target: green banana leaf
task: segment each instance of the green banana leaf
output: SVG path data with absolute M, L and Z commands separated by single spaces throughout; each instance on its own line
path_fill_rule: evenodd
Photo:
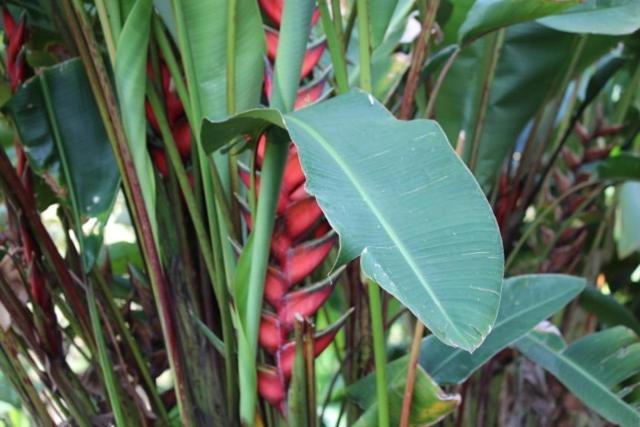
M 12 118 L 33 170 L 44 178 L 68 204 L 81 224 L 92 218 L 97 218 L 96 224 L 90 230 L 83 233 L 81 245 L 87 249 L 83 254 L 85 267 L 91 269 L 102 239 L 102 229 L 112 208 L 119 187 L 120 179 L 118 168 L 82 64 L 79 59 L 73 59 L 43 70 L 40 74 L 23 85 L 15 94 L 6 107 Z
M 503 271 L 502 245 L 493 214 L 477 183 L 453 151 L 436 122 L 422 120 L 409 122 L 399 122 L 370 95 L 355 91 L 284 116 L 275 110 L 253 110 L 219 123 L 205 122 L 202 131 L 204 141 L 217 141 L 204 147 L 209 153 L 239 134 L 258 133 L 270 125 L 286 128 L 299 150 L 302 166 L 307 176 L 307 190 L 314 195 L 341 240 L 339 264 L 360 256 L 365 273 L 410 309 L 444 342 L 470 351 L 478 347 L 489 332 L 497 314 Z
M 527 357 L 551 373 L 585 404 L 610 422 L 623 426 L 640 426 L 640 412 L 630 404 L 624 401 L 623 397 L 628 389 L 620 389 L 619 384 L 625 380 L 640 372 L 640 343 L 637 336 L 629 329 L 619 326 L 581 338 L 566 347 L 561 338 L 553 332 L 533 331 L 515 343 L 515 347 Z
M 459 44 L 464 44 L 485 34 L 500 28 L 556 14 L 578 4 L 580 0 L 477 0 L 473 4 L 459 30 Z
M 636 0 L 586 0 L 578 5 L 567 10 L 560 14 L 540 19 L 540 23 L 556 30 L 575 33 L 584 33 L 614 35 L 621 35 L 630 34 L 640 29 L 640 3 Z
M 443 344 L 432 335 L 424 339 L 421 348 L 420 365 L 440 384 L 455 384 L 464 381 L 478 368 L 493 356 L 514 342 L 532 329 L 540 322 L 554 314 L 579 294 L 585 287 L 584 279 L 570 276 L 553 274 L 541 274 L 514 277 L 505 280 L 498 316 L 494 327 L 482 345 L 471 354 Z

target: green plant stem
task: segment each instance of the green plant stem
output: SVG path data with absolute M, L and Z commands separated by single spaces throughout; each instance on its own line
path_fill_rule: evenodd
M 154 15 L 152 24 L 153 26 L 154 35 L 157 45 L 168 68 L 174 85 L 179 98 L 185 111 L 186 116 L 190 123 L 195 123 L 194 120 L 188 92 L 181 73 L 180 68 L 172 48 L 169 40 L 166 35 L 163 25 L 159 17 Z
M 260 185 L 260 193 L 258 197 L 253 235 L 252 265 L 250 270 L 247 301 L 246 324 L 247 335 L 254 358 L 257 353 L 257 341 L 261 312 L 264 284 L 270 251 L 270 245 L 273 231 L 280 186 L 288 153 L 288 146 L 287 139 L 282 137 L 279 131 L 274 129 L 269 131 L 262 171 Z
M 443 67 L 439 74 L 435 84 L 429 95 L 429 100 L 425 109 L 424 118 L 429 119 L 433 117 L 435 110 L 435 104 L 440 90 L 443 84 L 444 80 L 461 51 L 460 47 L 457 47 L 452 53 Z
M 402 98 L 400 110 L 398 117 L 404 120 L 408 119 L 412 113 L 415 94 L 420 80 L 420 72 L 422 68 L 429 49 L 429 43 L 433 25 L 434 25 L 438 8 L 441 0 L 431 0 L 425 10 L 420 33 L 414 51 L 408 76 L 406 82 L 405 89 Z
M 469 168 L 473 173 L 477 165 L 478 155 L 484 127 L 491 89 L 502 47 L 505 38 L 506 30 L 501 29 L 491 36 L 493 38 L 490 49 L 488 61 L 484 72 L 480 102 L 475 124 L 471 139 L 471 154 L 469 162 Z
M 323 28 L 326 36 L 337 85 L 337 93 L 346 93 L 349 89 L 346 60 L 343 46 L 330 15 L 328 4 L 328 0 L 319 0 L 319 6 Z M 334 8 L 334 16 L 336 13 Z M 339 8 L 337 13 L 339 13 Z
M 344 48 L 343 41 L 343 31 L 342 14 L 340 0 L 332 0 L 331 7 L 332 15 L 332 19 L 334 27 L 334 31 L 337 37 L 343 48 Z
M 383 315 L 380 297 L 380 291 L 377 284 L 373 282 L 369 282 L 367 286 L 369 297 L 369 301 L 371 316 L 371 323 L 373 339 L 375 368 L 377 398 L 378 402 L 378 427 L 390 427 L 389 406 L 388 394 L 387 392 L 386 351 L 385 338 L 383 324 Z
M 357 18 L 358 22 L 359 52 L 360 82 L 360 87 L 365 91 L 371 93 L 372 89 L 371 64 L 370 58 L 371 54 L 369 11 L 369 0 L 357 0 L 358 14 Z
M 60 3 L 66 19 L 86 70 L 88 78 L 122 177 L 125 194 L 132 208 L 131 213 L 136 229 L 157 306 L 172 374 L 174 378 L 175 390 L 182 421 L 185 426 L 192 426 L 191 407 L 188 402 L 185 373 L 183 369 L 179 346 L 179 339 L 172 309 L 170 293 L 153 235 L 151 222 L 145 206 L 144 199 L 131 154 L 121 121 L 114 94 L 110 84 L 109 78 L 82 1 L 78 0 L 65 0 Z
M 175 173 L 181 191 L 184 197 L 196 234 L 198 242 L 209 278 L 219 301 L 228 293 L 225 286 L 224 267 L 220 251 L 214 254 L 211 249 L 211 243 L 208 239 L 203 219 L 199 210 L 179 153 L 172 135 L 165 113 L 161 106 L 160 100 L 150 84 L 147 88 L 147 95 L 160 129 L 171 166 Z M 225 346 L 225 358 L 227 381 L 232 381 L 235 370 L 233 363 L 233 331 L 230 318 L 228 322 L 223 322 L 223 339 Z M 210 224 L 211 228 L 215 227 L 214 234 L 218 229 L 218 224 Z M 232 388 L 233 382 L 226 385 Z M 219 239 L 218 235 L 214 236 Z
M 409 427 L 411 405 L 412 401 L 415 382 L 418 358 L 420 354 L 420 347 L 424 332 L 424 324 L 418 319 L 416 319 L 413 341 L 412 342 L 409 359 L 406 383 L 404 393 L 399 427 Z
M 228 0 L 227 5 L 227 45 L 226 68 L 226 82 L 227 86 L 226 95 L 227 113 L 230 117 L 236 113 L 236 62 L 237 0 Z M 230 199 L 233 209 L 228 216 L 232 223 L 232 229 L 236 236 L 239 235 L 241 226 L 239 211 L 235 197 L 232 195 L 237 193 L 239 185 L 238 178 L 238 171 L 236 150 L 231 149 L 227 156 L 229 172 L 228 172 L 230 187 Z M 226 267 L 224 271 L 229 271 Z
M 104 36 L 105 42 L 110 59 L 112 64 L 115 63 L 116 53 L 116 39 L 113 33 L 112 25 L 107 8 L 105 4 L 105 0 L 95 0 L 95 4 L 99 19 L 100 23 Z
M 93 277 L 97 282 L 106 303 L 106 308 L 114 319 L 125 344 L 129 349 L 137 365 L 137 370 L 141 377 L 144 383 L 152 405 L 160 419 L 160 422 L 164 425 L 169 425 L 169 418 L 164 405 L 159 395 L 154 381 L 148 369 L 147 363 L 124 320 L 121 313 L 114 300 L 110 290 L 107 284 L 102 276 L 94 271 Z
M 350 11 L 349 15 L 347 19 L 347 23 L 344 34 L 343 39 L 343 47 L 345 51 L 347 51 L 357 16 L 358 12 L 357 8 L 357 4 L 358 3 L 354 2 Z
M 103 332 L 97 305 L 94 284 L 89 280 L 87 292 L 87 299 L 92 326 L 97 345 L 97 353 L 100 367 L 104 380 L 111 408 L 113 412 L 114 419 L 116 427 L 125 427 L 128 425 L 125 419 L 122 408 L 121 398 L 118 385 L 116 381 L 112 367 L 113 365 L 109 357 Z

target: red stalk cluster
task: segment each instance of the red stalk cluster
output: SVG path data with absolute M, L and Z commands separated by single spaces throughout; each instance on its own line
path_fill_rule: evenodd
M 51 357 L 56 357 L 61 354 L 61 339 L 58 332 L 56 316 L 49 291 L 47 287 L 45 277 L 38 264 L 37 247 L 24 221 L 15 221 L 22 244 L 23 258 L 27 271 L 28 281 L 33 302 L 43 312 L 42 321 L 38 325 L 41 337 L 45 340 L 48 353 Z M 25 60 L 26 50 L 27 32 L 25 15 L 22 15 L 19 21 L 15 21 L 9 10 L 3 7 L 3 22 L 6 40 L 5 62 L 12 92 L 16 91 L 19 85 L 23 83 L 26 78 L 27 68 Z M 17 137 L 14 141 L 17 160 L 16 173 L 20 177 L 24 193 L 29 197 L 33 197 L 34 191 L 31 170 L 24 150 Z
M 590 163 L 603 160 L 609 155 L 613 145 L 605 143 L 603 138 L 618 133 L 622 128 L 618 126 L 605 127 L 600 120 L 593 132 L 589 132 L 581 123 L 577 123 L 574 130 L 580 141 L 582 146 L 577 152 L 566 146 L 562 152 L 562 158 L 565 165 L 564 172 L 557 166 L 553 171 L 553 184 L 559 194 L 564 194 L 577 184 L 589 181 L 592 172 L 583 166 Z M 570 226 L 558 236 L 549 228 L 541 226 L 541 238 L 546 245 L 554 244 L 553 248 L 540 267 L 542 272 L 557 272 L 572 273 L 581 258 L 579 255 L 583 250 L 587 240 L 588 232 L 586 225 Z M 588 200 L 592 190 L 574 192 L 568 196 L 558 208 L 555 213 L 557 222 L 561 223 L 570 217 L 578 209 L 582 206 L 586 211 L 597 209 L 596 206 L 583 206 Z
M 294 325 L 297 318 L 311 318 L 329 298 L 336 280 L 341 271 L 337 271 L 329 277 L 317 283 L 305 286 L 300 285 L 324 262 L 338 238 L 324 217 L 315 199 L 304 190 L 305 178 L 301 168 L 296 147 L 291 143 L 286 164 L 277 207 L 277 216 L 271 244 L 271 255 L 264 290 L 265 307 L 262 314 L 259 335 L 259 344 L 270 357 L 273 365 L 261 365 L 258 369 L 258 389 L 261 397 L 281 412 L 285 413 L 287 389 L 291 377 L 296 348 L 293 336 Z M 294 108 L 301 108 L 319 99 L 323 94 L 326 82 L 324 76 L 299 90 Z M 314 335 L 313 353 L 316 357 L 331 343 L 343 322 L 344 318 Z M 301 78 L 308 78 L 316 66 L 325 48 L 325 41 L 310 44 L 302 66 Z M 284 0 L 259 0 L 262 10 L 275 26 L 280 26 Z M 278 35 L 276 30 L 266 28 L 267 57 L 273 62 L 277 51 Z M 259 139 L 256 151 L 256 170 L 261 170 L 267 138 L 263 135 Z M 271 66 L 269 62 L 265 78 L 265 93 L 268 99 L 271 94 Z M 251 185 L 251 172 L 245 168 L 240 168 L 240 178 L 248 189 Z M 248 207 L 242 203 L 246 224 L 251 228 L 252 220 Z M 260 177 L 257 173 L 254 181 L 256 194 L 259 194 Z M 318 13 L 316 9 L 312 23 L 317 21 Z
M 158 60 L 160 79 L 159 86 L 161 87 L 167 121 L 177 148 L 184 162 L 188 161 L 191 155 L 191 132 L 190 125 L 186 117 L 183 104 L 180 100 L 168 68 L 162 60 Z M 149 152 L 155 166 L 162 176 L 167 178 L 169 171 L 166 154 L 163 148 L 153 145 L 149 145 Z M 160 129 L 156 117 L 148 100 L 145 104 L 146 117 L 152 129 L 156 135 L 160 135 Z M 147 64 L 147 74 L 149 79 L 155 83 L 156 79 L 150 60 Z

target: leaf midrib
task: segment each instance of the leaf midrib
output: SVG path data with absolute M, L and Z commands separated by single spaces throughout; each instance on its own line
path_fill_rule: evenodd
M 492 333 L 494 333 L 510 322 L 514 319 L 520 317 L 529 313 L 543 306 L 564 296 L 571 292 L 567 292 L 556 297 L 544 301 L 538 304 L 530 306 L 531 307 L 526 310 L 507 317 L 500 322 L 496 323 L 493 329 Z M 430 374 L 434 376 L 437 375 L 432 372 L 436 372 L 445 364 L 449 362 L 464 351 L 456 348 L 451 355 L 443 360 Z M 519 337 L 504 345 L 505 347 L 514 342 L 518 340 Z
M 443 316 L 447 322 L 451 325 L 461 338 L 464 336 L 449 316 L 434 293 L 426 278 L 422 276 L 421 272 L 409 252 L 400 239 L 369 197 L 352 170 L 347 164 L 343 162 L 338 154 L 331 146 L 327 140 L 314 129 L 302 121 L 288 114 L 286 119 L 294 122 L 317 141 L 324 150 L 330 155 L 351 181 L 354 186 L 366 204 L 373 212 L 387 234 L 394 243 L 413 272 L 425 289 L 437 308 Z M 473 344 L 465 340 L 468 345 Z
M 522 338 L 522 340 L 529 340 L 541 347 L 558 358 L 564 364 L 575 371 L 589 382 L 602 391 L 621 406 L 628 413 L 630 412 L 638 420 L 640 420 L 640 415 L 634 411 L 629 409 L 631 408 L 614 393 L 600 382 L 596 378 L 592 376 L 578 364 L 563 354 L 566 348 L 561 351 L 556 351 L 550 347 L 544 342 L 535 337 L 533 334 L 529 333 Z M 611 421 L 612 421 L 610 417 L 605 417 Z M 540 364 L 537 360 L 536 363 Z M 553 373 L 555 377 L 557 375 Z

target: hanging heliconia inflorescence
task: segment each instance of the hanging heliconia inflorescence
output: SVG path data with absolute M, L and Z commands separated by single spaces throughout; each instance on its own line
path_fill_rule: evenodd
M 43 316 L 36 316 L 40 336 L 43 341 L 50 357 L 58 357 L 61 353 L 61 340 L 57 326 L 57 322 L 50 293 L 47 287 L 46 278 L 38 264 L 37 248 L 29 231 L 23 222 L 14 216 L 12 220 L 13 228 L 17 229 L 22 245 L 22 258 L 26 267 L 32 301 L 37 305 Z M 6 46 L 5 51 L 5 58 L 6 74 L 9 78 L 10 87 L 13 93 L 25 80 L 27 75 L 26 50 L 27 35 L 26 16 L 23 14 L 17 23 L 8 8 L 3 8 L 3 21 Z M 24 194 L 32 198 L 34 193 L 32 174 L 24 148 L 16 138 L 15 142 L 16 162 L 16 173 L 21 178 Z
M 267 271 L 264 289 L 264 304 L 259 333 L 259 344 L 271 357 L 271 365 L 264 364 L 258 367 L 258 388 L 260 396 L 281 412 L 285 413 L 287 390 L 292 372 L 296 349 L 293 333 L 296 318 L 311 318 L 327 300 L 333 290 L 333 286 L 342 270 L 338 270 L 318 283 L 300 286 L 325 260 L 337 242 L 337 236 L 324 217 L 315 199 L 304 190 L 305 179 L 295 146 L 291 143 L 284 172 L 277 208 L 275 225 L 271 245 L 270 263 Z M 311 73 L 316 67 L 325 49 L 325 40 L 310 42 L 302 64 L 301 78 L 310 81 L 299 90 L 294 108 L 299 109 L 320 99 L 326 87 L 326 73 L 319 72 L 319 78 L 311 79 Z M 272 28 L 265 28 L 268 58 L 264 89 L 266 98 L 270 99 L 272 83 L 272 63 L 275 59 L 278 41 L 278 31 Z M 316 357 L 333 341 L 346 316 L 314 336 L 313 352 Z M 274 27 L 280 26 L 284 0 L 260 0 L 261 9 Z M 257 143 L 255 164 L 257 172 L 254 181 L 256 194 L 259 194 L 260 180 L 259 172 L 265 152 L 266 136 L 262 135 Z M 240 167 L 240 178 L 247 188 L 251 188 L 251 172 L 248 168 Z M 252 219 L 247 204 L 242 203 L 246 223 L 251 229 Z M 316 23 L 319 15 L 317 9 L 312 16 L 312 26 Z

